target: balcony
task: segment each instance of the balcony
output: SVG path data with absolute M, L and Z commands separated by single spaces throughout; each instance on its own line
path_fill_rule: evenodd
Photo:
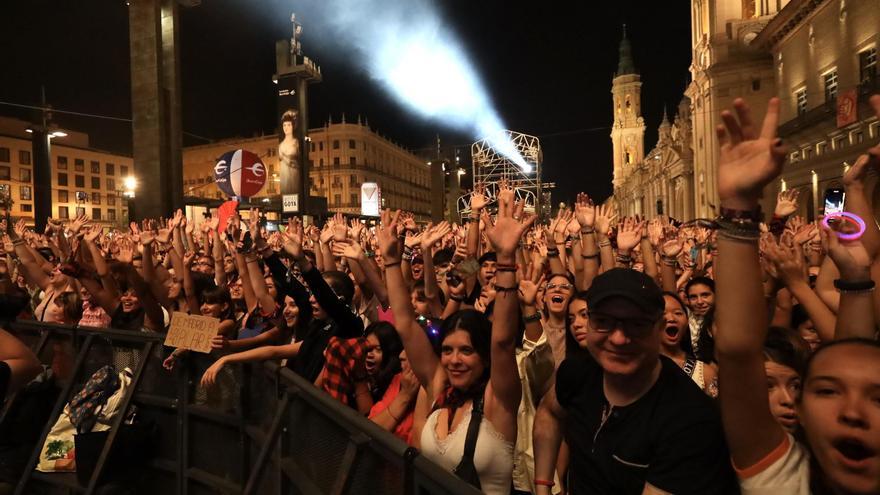
M 794 135 L 820 126 L 828 129 L 821 129 L 820 132 L 829 132 L 836 129 L 836 100 L 827 101 L 780 125 L 777 134 L 784 139 Z M 860 119 L 864 119 L 871 115 L 868 102 L 869 98 L 874 94 L 880 93 L 880 78 L 874 77 L 859 84 L 857 92 L 858 104 L 858 114 Z

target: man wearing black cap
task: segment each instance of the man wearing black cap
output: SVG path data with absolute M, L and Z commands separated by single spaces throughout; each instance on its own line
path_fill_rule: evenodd
M 674 362 L 660 355 L 660 342 L 663 325 L 664 299 L 661 291 L 651 277 L 630 269 L 616 268 L 596 277 L 586 295 L 589 320 L 587 338 L 589 356 L 568 359 L 559 367 L 554 388 L 546 394 L 539 407 L 534 426 L 535 475 L 539 494 L 549 494 L 559 447 L 564 434 L 571 452 L 567 480 L 568 493 L 616 494 L 669 493 L 735 493 L 736 485 L 717 410 L 712 402 Z

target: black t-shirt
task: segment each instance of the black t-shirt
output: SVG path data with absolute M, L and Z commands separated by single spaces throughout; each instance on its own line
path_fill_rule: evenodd
M 556 386 L 557 401 L 567 412 L 565 423 L 566 439 L 571 450 L 569 473 L 569 494 L 642 494 L 646 482 L 657 488 L 676 494 L 699 494 L 736 493 L 737 486 L 723 432 L 719 412 L 710 398 L 671 360 L 661 356 L 662 368 L 657 381 L 649 391 L 635 402 L 625 407 L 609 407 L 603 389 L 603 369 L 589 356 L 566 359 L 558 368 Z
M 4 402 L 8 387 L 8 385 L 11 379 L 11 370 L 8 364 L 4 361 L 0 361 L 0 407 L 1 409 Z

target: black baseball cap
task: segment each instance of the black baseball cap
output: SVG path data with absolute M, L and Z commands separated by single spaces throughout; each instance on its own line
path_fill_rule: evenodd
M 647 314 L 654 316 L 661 315 L 665 308 L 665 303 L 662 291 L 653 279 L 641 272 L 626 268 L 614 268 L 601 274 L 594 279 L 591 286 L 588 290 L 586 296 L 588 307 L 592 309 L 609 297 L 620 297 L 628 299 L 639 307 Z

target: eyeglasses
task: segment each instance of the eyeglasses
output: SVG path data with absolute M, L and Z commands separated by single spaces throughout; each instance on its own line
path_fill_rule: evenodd
M 556 290 L 554 289 L 570 290 L 574 288 L 573 284 L 568 283 L 558 284 L 553 284 L 551 283 L 546 285 L 546 290 Z
M 620 328 L 629 336 L 639 337 L 647 334 L 654 328 L 654 320 L 643 318 L 629 318 L 623 319 L 610 316 L 606 314 L 595 312 L 588 312 L 590 328 L 600 333 L 607 334 L 613 332 L 614 329 Z

